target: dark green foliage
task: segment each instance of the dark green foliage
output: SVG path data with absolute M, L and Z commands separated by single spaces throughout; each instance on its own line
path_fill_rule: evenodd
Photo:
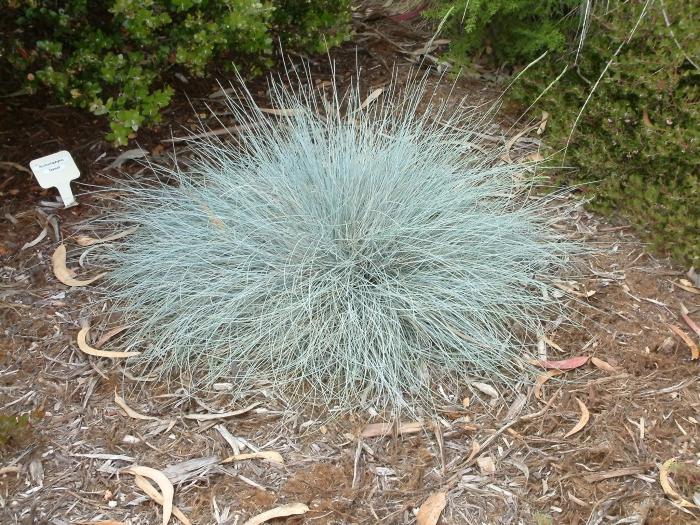
M 467 63 L 477 53 L 489 47 L 497 60 L 525 64 L 545 50 L 554 51 L 526 73 L 512 91 L 511 98 L 527 107 L 568 66 L 567 74 L 538 102 L 535 112 L 550 112 L 546 141 L 556 151 L 565 147 L 577 116 L 597 80 L 620 45 L 628 39 L 645 6 L 646 12 L 633 36 L 616 57 L 592 96 L 575 129 L 565 155 L 556 156 L 552 162 L 576 168 L 561 173 L 562 184 L 590 182 L 583 190 L 595 196 L 590 206 L 599 211 L 624 217 L 635 224 L 642 235 L 658 252 L 670 254 L 683 263 L 700 264 L 700 181 L 698 143 L 700 40 L 697 35 L 700 4 L 691 0 L 670 0 L 591 1 L 586 37 L 578 55 L 576 51 L 581 41 L 582 13 L 588 3 L 580 0 L 525 2 L 517 0 L 470 0 L 462 23 L 466 0 L 441 0 L 433 15 L 444 14 L 451 5 L 453 9 L 446 28 L 453 41 L 451 55 L 457 63 Z
M 445 30 L 453 38 L 450 53 L 452 59 L 459 63 L 467 63 L 471 54 L 488 49 L 499 62 L 528 60 L 535 57 L 544 51 L 562 51 L 566 46 L 571 32 L 576 30 L 579 25 L 579 16 L 577 10 L 582 0 L 539 0 L 531 3 L 521 0 L 438 0 L 427 14 L 430 18 L 441 20 L 447 15 Z
M 305 49 L 312 52 L 325 52 L 328 48 L 338 45 L 346 38 L 350 19 L 350 0 L 275 0 L 277 7 L 274 12 L 274 26 L 290 29 L 282 33 L 282 44 L 285 49 Z
M 556 160 L 577 168 L 575 172 L 565 174 L 566 179 L 593 183 L 586 189 L 595 195 L 591 205 L 596 210 L 628 218 L 657 252 L 668 253 L 681 262 L 698 265 L 700 261 L 700 177 L 699 162 L 700 72 L 696 66 L 700 57 L 700 42 L 697 35 L 697 21 L 700 17 L 700 5 L 690 0 L 651 3 L 645 16 L 629 44 L 625 45 L 596 89 L 571 138 L 565 157 Z M 616 8 L 606 13 L 600 8 L 594 12 L 589 34 L 578 62 L 537 105 L 550 113 L 548 142 L 555 147 L 565 147 L 576 117 L 595 82 L 620 44 L 628 38 L 644 4 L 639 1 L 615 4 Z M 548 61 L 528 75 L 513 93 L 522 103 L 528 103 L 562 71 L 566 59 Z M 671 28 L 667 27 L 663 9 L 668 17 Z
M 14 71 L 31 90 L 45 88 L 63 102 L 86 109 L 97 115 L 109 115 L 111 132 L 107 138 L 124 145 L 130 136 L 141 127 L 158 121 L 160 110 L 169 104 L 173 91 L 165 82 L 168 70 L 180 71 L 189 76 L 203 76 L 210 63 L 234 65 L 252 73 L 270 65 L 277 36 L 288 51 L 293 49 L 315 51 L 340 42 L 347 34 L 349 18 L 349 0 L 100 0 L 94 1 L 10 0 L 2 3 L 0 27 L 5 37 L 0 45 L 0 62 L 5 62 L 6 69 Z

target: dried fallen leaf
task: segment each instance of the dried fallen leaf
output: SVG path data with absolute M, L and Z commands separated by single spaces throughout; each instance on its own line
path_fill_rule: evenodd
M 668 325 L 671 330 L 677 335 L 681 338 L 691 351 L 691 360 L 695 360 L 700 358 L 700 349 L 696 343 L 680 328 L 674 325 Z
M 471 446 L 471 450 L 466 462 L 469 463 L 476 457 L 479 452 L 480 452 L 481 448 L 480 444 L 475 440 L 473 440 Z
M 446 505 L 446 492 L 435 492 L 430 495 L 423 503 L 417 513 L 417 525 L 436 525 Z
M 145 477 L 153 480 L 159 486 L 163 500 L 161 504 L 163 508 L 163 525 L 167 525 L 172 513 L 173 507 L 174 487 L 168 478 L 160 471 L 150 467 L 136 465 L 123 469 L 123 472 Z
M 116 157 L 111 164 L 107 166 L 107 169 L 117 169 L 121 167 L 126 161 L 130 160 L 134 160 L 145 157 L 149 154 L 146 151 L 140 148 L 136 148 L 125 151 Z
M 0 475 L 4 475 L 12 473 L 17 474 L 21 473 L 21 468 L 17 466 L 8 466 L 6 467 L 0 467 Z
M 491 475 L 495 474 L 496 470 L 495 464 L 493 458 L 489 456 L 482 456 L 476 460 L 482 475 Z
M 617 372 L 616 368 L 611 365 L 607 362 L 603 360 L 596 357 L 592 357 L 591 359 L 591 363 L 598 368 L 605 371 L 612 372 Z
M 531 126 L 524 129 L 507 141 L 504 147 L 504 153 L 501 159 L 510 164 L 514 163 L 510 155 L 510 151 L 513 145 L 525 135 L 534 130 L 539 129 L 539 124 Z
M 536 398 L 541 401 L 542 399 L 542 393 L 541 391 L 543 384 L 551 378 L 562 373 L 562 371 L 558 370 L 549 370 L 539 376 L 538 376 L 535 382 L 534 390 L 533 392 Z
M 127 325 L 122 325 L 113 328 L 104 333 L 97 341 L 95 344 L 96 349 L 102 346 L 112 338 L 125 330 L 131 326 Z
M 563 371 L 570 370 L 577 368 L 584 365 L 589 359 L 589 356 L 578 356 L 563 360 L 540 360 L 536 363 L 546 369 L 554 369 Z
M 378 98 L 384 92 L 384 88 L 378 88 L 371 92 L 368 96 L 362 103 L 359 108 L 361 110 L 366 108 L 367 107 Z
M 241 461 L 251 459 L 264 459 L 273 462 L 273 463 L 284 464 L 283 458 L 278 452 L 272 451 L 262 451 L 262 452 L 235 454 L 225 459 L 220 463 L 227 463 L 237 461 Z
M 583 429 L 589 421 L 590 417 L 590 413 L 585 404 L 577 398 L 574 398 L 578 404 L 581 411 L 581 416 L 577 424 L 568 432 L 564 436 L 565 439 L 577 433 Z
M 557 350 L 562 353 L 564 353 L 564 352 L 563 348 L 549 338 L 545 336 L 542 336 L 542 340 L 549 346 Z
M 700 294 L 700 288 L 695 287 L 691 282 L 681 278 L 680 282 L 672 282 L 674 285 L 688 292 L 696 294 Z
M 88 236 L 78 236 L 75 240 L 77 244 L 84 247 L 91 246 L 96 244 L 108 242 L 120 239 L 129 235 L 135 232 L 138 228 L 138 226 L 134 226 L 123 231 L 119 233 L 115 234 L 102 238 L 92 238 Z
M 384 436 L 391 434 L 394 428 L 393 423 L 373 423 L 367 425 L 360 434 L 360 437 L 365 438 Z M 398 425 L 397 434 L 405 434 L 416 433 L 422 430 L 423 426 L 422 422 L 405 422 Z
M 531 413 L 519 416 L 515 421 L 528 421 L 539 418 L 547 412 L 551 407 L 553 405 L 556 398 L 557 397 L 553 396 L 545 403 L 545 406 L 541 410 Z
M 671 466 L 676 462 L 676 458 L 671 458 L 663 463 L 659 472 L 659 481 L 664 493 L 676 503 L 682 507 L 691 508 L 698 508 L 694 504 L 686 500 L 675 491 L 671 484 L 669 477 L 669 471 Z
M 88 325 L 80 330 L 77 336 L 77 343 L 80 350 L 85 353 L 92 356 L 112 358 L 112 359 L 119 358 L 126 358 L 140 355 L 140 353 L 136 351 L 130 351 L 126 352 L 118 351 L 107 351 L 94 348 L 88 345 L 87 338 L 90 328 Z
M 259 525 L 273 519 L 295 515 L 303 514 L 309 511 L 309 507 L 302 503 L 294 503 L 292 504 L 284 505 L 264 512 L 252 518 L 244 523 L 243 525 Z
M 257 402 L 247 407 L 238 410 L 222 413 L 196 414 L 186 414 L 181 417 L 192 420 L 203 421 L 212 420 L 226 418 L 237 416 L 248 412 L 259 405 L 261 403 Z
M 47 221 L 40 233 L 33 240 L 26 243 L 21 247 L 20 251 L 23 251 L 34 246 L 43 240 L 47 236 L 48 232 L 48 221 Z
M 548 120 L 550 116 L 550 115 L 547 111 L 543 111 L 542 114 L 541 120 L 538 127 L 537 132 L 538 135 L 540 135 L 545 131 Z
M 545 160 L 545 157 L 539 152 L 541 151 L 536 151 L 532 153 L 531 153 L 524 157 L 523 161 L 528 162 L 539 163 Z
M 157 490 L 147 479 L 139 475 L 135 475 L 135 484 L 148 496 L 161 506 L 163 506 L 164 502 L 163 496 Z M 185 525 L 191 525 L 190 521 L 179 508 L 173 505 L 172 514 Z
M 496 389 L 492 386 L 485 383 L 478 382 L 474 382 L 470 384 L 483 393 L 487 395 L 493 399 L 498 399 L 499 395 Z
M 114 399 L 116 404 L 121 408 L 122 408 L 127 415 L 132 418 L 142 420 L 159 420 L 160 418 L 153 416 L 144 415 L 139 413 L 132 409 L 128 406 L 123 398 L 117 394 L 115 389 Z
M 690 328 L 700 337 L 700 328 L 689 316 L 689 312 L 685 305 L 681 304 L 681 315 L 683 319 Z
M 68 286 L 86 286 L 97 280 L 105 275 L 104 273 L 98 275 L 88 280 L 79 280 L 74 278 L 72 272 L 66 267 L 66 249 L 64 244 L 60 244 L 54 252 L 52 256 L 52 265 L 54 274 L 59 281 Z

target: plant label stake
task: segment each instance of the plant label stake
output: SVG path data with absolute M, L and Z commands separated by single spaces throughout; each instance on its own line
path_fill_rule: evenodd
M 55 186 L 58 190 L 65 207 L 69 207 L 77 204 L 70 187 L 70 181 L 78 179 L 80 175 L 78 168 L 69 152 L 64 150 L 38 159 L 30 161 L 30 167 L 36 178 L 40 186 L 45 189 Z

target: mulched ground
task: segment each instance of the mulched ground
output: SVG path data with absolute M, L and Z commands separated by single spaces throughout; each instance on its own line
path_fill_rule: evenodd
M 68 287 L 55 280 L 50 258 L 60 241 L 70 247 L 68 264 L 80 276 L 96 275 L 98 268 L 81 267 L 80 223 L 103 212 L 99 194 L 78 195 L 80 206 L 66 210 L 53 206 L 53 190 L 41 190 L 22 168 L 33 158 L 62 149 L 71 151 L 81 167 L 83 183 L 108 185 L 120 172 L 111 166 L 120 153 L 104 143 L 92 116 L 62 108 L 46 108 L 40 98 L 12 97 L 0 101 L 1 146 L 0 183 L 0 323 L 0 479 L 0 522 L 61 524 L 116 520 L 134 525 L 160 522 L 161 507 L 148 498 L 124 469 L 137 464 L 163 471 L 175 486 L 175 503 L 193 523 L 241 524 L 256 514 L 288 503 L 304 503 L 311 510 L 278 523 L 338 524 L 361 523 L 416 523 L 416 512 L 432 494 L 447 496 L 440 523 L 698 524 L 699 510 L 681 504 L 700 504 L 698 361 L 691 361 L 691 345 L 699 340 L 688 321 L 700 324 L 700 292 L 681 268 L 650 256 L 624 224 L 613 224 L 579 209 L 563 227 L 595 248 L 576 279 L 562 283 L 576 312 L 574 325 L 552 323 L 541 343 L 541 356 L 553 361 L 586 356 L 585 363 L 551 378 L 539 388 L 527 383 L 510 392 L 495 384 L 464 385 L 463 391 L 446 393 L 445 410 L 421 421 L 404 421 L 377 437 L 370 414 L 330 420 L 322 415 L 297 413 L 262 391 L 256 399 L 236 400 L 225 382 L 210 392 L 195 393 L 129 374 L 118 360 L 90 357 L 78 350 L 76 336 L 83 323 L 90 322 L 94 347 L 110 328 L 101 313 L 105 300 L 91 287 Z M 358 60 L 368 93 L 387 82 L 394 62 L 408 68 L 431 35 L 375 15 L 359 21 L 355 40 L 333 54 L 339 64 L 338 82 L 346 84 Z M 220 127 L 204 105 L 219 111 L 214 82 L 187 86 L 193 107 L 183 97 L 169 110 L 166 121 L 194 131 L 198 116 L 211 128 Z M 162 160 L 180 144 L 169 142 L 170 124 L 138 138 L 152 159 Z M 492 97 L 499 90 L 481 78 L 462 79 L 452 96 L 470 95 L 477 101 Z M 541 144 L 534 130 L 512 146 L 513 158 L 532 155 Z M 283 463 L 257 458 L 221 463 L 234 453 L 280 453 Z M 327 58 L 310 64 L 318 83 L 331 78 Z M 492 133 L 503 144 L 512 122 L 506 118 Z M 146 171 L 128 159 L 118 168 L 133 176 Z M 265 103 L 265 84 L 258 81 L 252 91 Z M 134 414 L 118 406 L 115 391 Z M 22 250 L 45 229 L 45 238 Z M 18 416 L 26 416 L 28 425 L 14 424 Z M 105 347 L 117 348 L 118 334 Z M 220 414 L 249 408 L 236 416 Z M 171 135 L 186 134 L 175 125 Z

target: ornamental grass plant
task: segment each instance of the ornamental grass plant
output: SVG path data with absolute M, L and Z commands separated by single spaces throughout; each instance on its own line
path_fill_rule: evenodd
M 570 266 L 576 246 L 550 225 L 565 218 L 568 209 L 553 205 L 556 195 L 528 199 L 535 185 L 529 166 L 502 161 L 503 150 L 484 142 L 482 133 L 490 122 L 490 112 L 441 101 L 423 76 L 398 85 L 396 81 L 376 99 L 361 97 L 356 86 L 342 95 L 339 89 L 287 88 L 280 82 L 270 83 L 275 116 L 261 111 L 244 87 L 229 99 L 230 110 L 240 124 L 237 135 L 192 139 L 188 158 L 179 158 L 174 167 L 155 166 L 159 182 L 129 185 L 112 222 L 137 227 L 136 232 L 101 253 L 101 261 L 108 269 L 107 287 L 115 309 L 132 328 L 124 346 L 143 351 L 135 361 L 166 377 L 186 376 L 199 388 L 217 381 L 231 382 L 242 395 L 261 388 L 289 399 L 341 412 L 371 407 L 379 411 L 413 411 L 436 403 L 435 391 L 456 395 L 471 377 L 512 384 L 524 377 L 533 335 L 559 307 L 551 280 Z

